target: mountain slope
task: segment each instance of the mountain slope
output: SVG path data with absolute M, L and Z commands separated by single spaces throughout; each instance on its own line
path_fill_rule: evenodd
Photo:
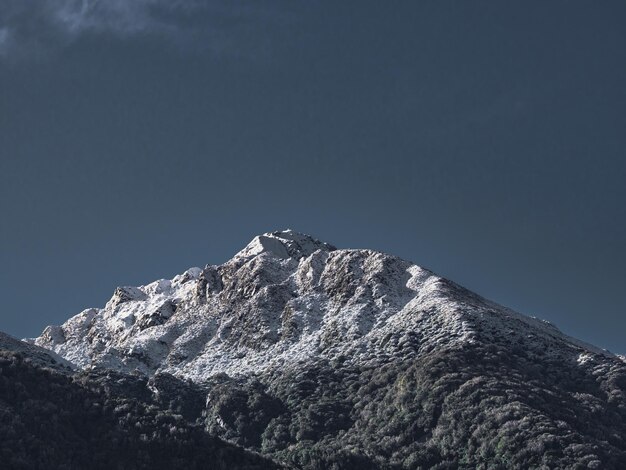
M 626 364 L 614 355 L 566 336 L 549 323 L 515 313 L 411 263 L 386 254 L 368 250 L 342 250 L 291 230 L 260 235 L 224 265 L 191 269 L 171 280 L 160 280 L 142 287 L 119 287 L 103 309 L 88 309 L 58 327 L 49 327 L 34 341 L 84 368 L 107 369 L 144 374 L 153 379 L 169 375 L 196 383 L 208 396 L 203 410 L 196 412 L 210 432 L 295 465 L 310 468 L 384 468 L 458 468 L 525 468 L 545 465 L 551 468 L 620 468 L 626 461 Z
M 148 398 L 144 401 L 128 392 L 146 390 L 138 378 L 107 374 L 96 376 L 52 368 L 41 363 L 40 353 L 11 342 L 3 342 L 0 346 L 0 467 L 4 469 L 68 469 L 165 469 L 178 468 L 201 469 L 263 469 L 280 468 L 272 462 L 208 435 L 200 427 L 190 424 L 180 415 L 158 406 Z M 122 381 L 123 387 L 115 386 Z

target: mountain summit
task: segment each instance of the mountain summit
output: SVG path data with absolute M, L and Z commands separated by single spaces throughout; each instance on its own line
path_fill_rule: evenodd
M 189 381 L 206 391 L 206 406 L 201 416 L 210 432 L 278 459 L 309 468 L 350 468 L 354 466 L 378 468 L 486 468 L 487 462 L 497 462 L 493 468 L 617 468 L 626 461 L 626 363 L 608 352 L 566 336 L 548 322 L 524 316 L 481 297 L 410 262 L 377 251 L 342 249 L 287 229 L 258 236 L 225 264 L 192 268 L 170 280 L 159 280 L 140 287 L 118 287 L 104 308 L 84 310 L 61 326 L 47 327 L 34 344 L 51 350 L 82 369 L 106 369 L 146 376 L 152 380 L 166 376 Z
M 250 257 L 265 253 L 271 253 L 280 258 L 290 258 L 301 259 L 302 257 L 309 256 L 318 250 L 327 251 L 335 251 L 335 247 L 324 242 L 317 240 L 310 236 L 289 229 L 281 231 L 277 231 L 257 236 L 242 250 L 234 257 Z

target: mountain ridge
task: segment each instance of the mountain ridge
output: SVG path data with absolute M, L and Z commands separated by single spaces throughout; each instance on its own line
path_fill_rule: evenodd
M 439 326 L 448 333 L 447 341 L 472 341 L 473 327 L 486 321 L 521 323 L 544 336 L 555 335 L 562 343 L 597 354 L 612 355 L 611 353 L 566 335 L 549 322 L 525 316 L 477 295 L 416 265 L 384 253 L 370 250 L 338 250 L 333 246 L 290 230 L 267 233 L 256 237 L 230 260 L 219 266 L 207 265 L 203 268 L 191 268 L 170 280 L 158 280 L 140 287 L 118 287 L 103 309 L 86 309 L 59 327 L 50 326 L 32 343 L 56 352 L 81 366 L 97 365 L 108 359 L 107 367 L 150 374 L 160 368 L 187 378 L 199 378 L 204 372 L 194 373 L 190 354 L 205 354 L 212 364 L 232 332 L 231 323 L 239 325 L 239 330 L 248 340 L 229 347 L 228 362 L 257 355 L 263 342 L 274 353 L 300 356 L 317 353 L 305 345 L 286 344 L 290 332 L 297 336 L 295 329 L 304 328 L 307 342 L 316 341 L 319 349 L 323 337 L 329 340 L 331 326 L 338 324 L 351 341 L 363 342 L 363 336 L 375 337 L 377 331 L 423 330 L 430 319 L 426 318 L 417 326 L 413 313 L 423 316 L 428 308 L 435 308 L 440 319 Z M 233 318 L 233 313 L 254 320 L 265 336 L 260 336 L 241 318 Z M 471 314 L 457 302 L 469 299 L 475 308 Z M 181 362 L 187 366 L 175 367 L 176 356 L 186 356 Z M 216 365 L 215 372 L 235 372 L 233 367 L 222 370 Z M 337 319 L 328 314 L 334 308 L 341 314 Z M 183 310 L 187 317 L 171 327 L 180 315 Z M 316 327 L 324 330 L 318 337 L 312 336 Z M 381 349 L 367 340 L 367 348 Z M 281 318 L 275 316 L 280 308 Z M 493 317 L 496 311 L 502 318 Z

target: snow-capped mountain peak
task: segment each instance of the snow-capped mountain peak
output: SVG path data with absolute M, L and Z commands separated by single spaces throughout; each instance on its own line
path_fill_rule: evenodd
M 504 337 L 526 348 L 576 360 L 580 353 L 601 354 L 605 352 L 566 337 L 550 324 L 515 313 L 407 261 L 377 251 L 339 249 L 306 235 L 289 230 L 260 234 L 225 264 L 190 269 L 170 280 L 159 280 L 140 287 L 119 287 L 103 309 L 87 309 L 58 327 L 48 327 L 34 343 L 52 350 L 81 367 L 91 366 L 138 372 L 149 375 L 164 371 L 200 382 L 216 374 L 247 375 L 274 369 L 288 369 L 310 361 L 343 359 L 354 364 L 381 364 L 394 358 L 416 357 L 437 349 L 479 342 L 499 341 Z
M 324 242 L 317 240 L 310 236 L 289 229 L 285 230 L 270 232 L 255 237 L 245 248 L 235 255 L 235 259 L 242 258 L 246 258 L 259 255 L 263 253 L 268 253 L 279 258 L 290 258 L 299 259 L 306 256 L 309 256 L 317 250 L 332 251 L 337 248 Z

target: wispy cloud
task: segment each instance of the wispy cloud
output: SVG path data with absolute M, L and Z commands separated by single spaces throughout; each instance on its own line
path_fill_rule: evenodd
M 252 42 L 249 36 L 269 31 L 278 24 L 289 20 L 289 12 L 259 1 L 241 2 L 221 0 L 0 0 L 0 57 L 40 55 L 68 45 L 88 34 L 102 34 L 129 39 L 140 36 L 158 38 L 180 46 L 199 48 L 221 53 L 246 53 L 237 50 L 237 46 L 245 49 L 254 44 L 262 44 L 267 38 L 255 38 Z

